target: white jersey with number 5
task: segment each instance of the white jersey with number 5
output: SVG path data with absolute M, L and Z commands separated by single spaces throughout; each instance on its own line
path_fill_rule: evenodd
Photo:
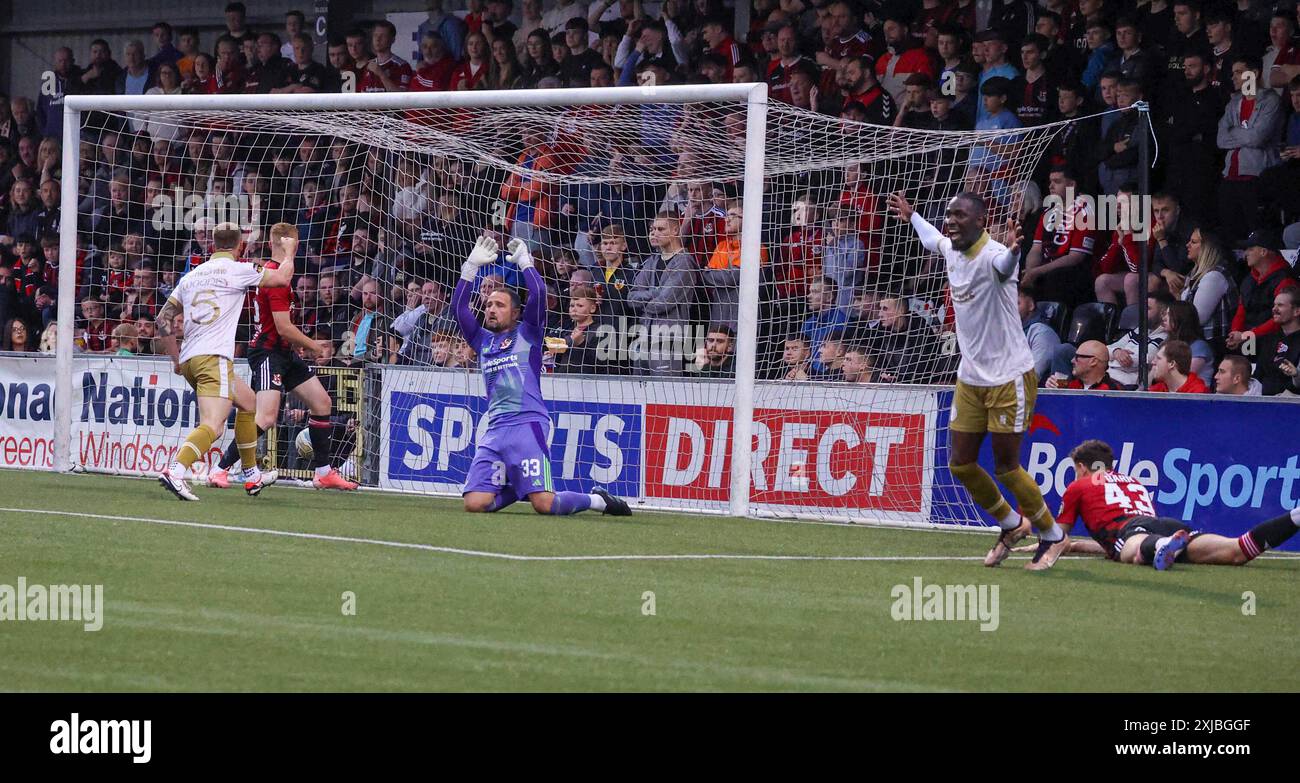
M 187 273 L 179 282 L 169 298 L 178 302 L 184 311 L 184 334 L 179 360 L 182 364 L 193 356 L 212 355 L 233 359 L 236 333 L 247 289 L 259 285 L 263 275 L 263 270 L 250 263 L 239 262 L 230 253 L 214 253 L 209 260 Z
M 1034 360 L 1018 313 L 1018 282 L 1014 276 L 1002 281 L 993 262 L 1008 252 L 1006 246 L 994 240 L 986 232 L 966 251 L 955 251 L 949 238 L 945 236 L 938 240 L 936 249 L 945 260 L 954 310 L 957 337 L 961 355 L 957 379 L 971 386 L 994 387 L 1016 380 L 1034 367 Z M 911 223 L 925 223 L 930 232 L 938 232 L 915 213 Z

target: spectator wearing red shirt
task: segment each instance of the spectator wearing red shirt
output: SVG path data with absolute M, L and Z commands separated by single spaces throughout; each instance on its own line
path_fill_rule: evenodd
M 705 20 L 701 28 L 701 35 L 711 52 L 721 57 L 727 63 L 725 82 L 730 83 L 732 79 L 734 66 L 742 61 L 743 55 L 743 49 L 728 32 L 726 23 L 722 18 L 715 16 Z
M 408 90 L 412 76 L 412 69 L 406 61 L 392 53 L 392 46 L 396 37 L 396 27 L 385 19 L 376 23 L 371 33 L 371 45 L 375 54 L 373 58 L 357 62 L 357 66 L 362 72 L 359 88 L 359 92 L 399 92 Z
M 1098 301 L 1116 305 L 1120 304 L 1118 297 L 1122 293 L 1126 304 L 1138 301 L 1139 267 L 1141 259 L 1141 252 L 1132 230 L 1132 226 L 1128 218 L 1137 214 L 1129 205 L 1135 204 L 1136 186 L 1130 183 L 1120 187 L 1117 202 L 1121 220 L 1126 227 L 1112 232 L 1109 246 L 1098 261 L 1097 268 L 1098 275 L 1095 281 L 1095 293 Z M 1156 275 L 1148 275 L 1148 290 L 1156 290 L 1161 280 Z
M 940 70 L 930 52 L 922 46 L 916 46 L 911 35 L 911 17 L 906 11 L 896 10 L 886 16 L 883 29 L 887 50 L 879 56 L 875 63 L 875 73 L 882 86 L 889 92 L 896 102 L 901 100 L 907 76 L 916 73 L 921 73 L 933 81 L 937 79 Z
M 488 46 L 485 38 L 480 32 L 472 32 L 467 35 L 465 40 L 466 58 L 453 73 L 451 79 L 451 90 L 475 90 L 488 72 L 490 67 Z
M 849 2 L 838 0 L 829 6 L 832 34 L 825 44 L 823 49 L 816 54 L 817 64 L 824 68 L 838 69 L 843 66 L 846 60 L 867 55 L 878 56 L 884 52 L 883 42 L 876 41 L 861 25 L 861 14 L 855 13 Z
M 808 294 L 808 280 L 821 274 L 824 245 L 823 230 L 818 227 L 817 211 L 812 199 L 808 194 L 803 194 L 793 203 L 790 221 L 792 227 L 779 245 L 775 270 L 775 281 L 778 299 L 789 301 L 805 301 Z
M 216 83 L 216 92 L 222 94 L 242 93 L 246 77 L 242 56 L 238 44 L 232 37 L 224 36 L 217 42 Z M 198 76 L 198 68 L 196 62 L 196 79 Z
M 1063 202 L 1070 197 L 1075 200 L 1064 207 L 1044 210 L 1035 231 L 1033 244 L 1026 258 L 1025 271 L 1021 279 L 1021 285 L 1037 286 L 1040 291 L 1051 292 L 1052 297 L 1073 306 L 1091 299 L 1094 291 L 1091 261 L 1094 251 L 1094 238 L 1090 228 L 1092 216 L 1087 214 L 1087 202 L 1079 197 L 1076 190 L 1078 178 L 1067 165 L 1054 166 L 1049 177 L 1049 192 Z
M 1246 260 L 1250 273 L 1241 281 L 1239 302 L 1227 340 L 1227 347 L 1234 351 L 1247 340 L 1267 335 L 1277 331 L 1278 327 L 1272 316 L 1274 299 L 1279 292 L 1298 287 L 1293 271 L 1279 253 L 1280 243 L 1270 231 L 1254 231 L 1247 240 Z
M 448 54 L 446 44 L 436 32 L 430 31 L 425 34 L 420 43 L 421 59 L 410 83 L 410 92 L 444 91 L 449 89 L 451 78 L 458 64 Z
M 897 115 L 897 104 L 891 94 L 877 82 L 873 61 L 870 55 L 864 55 L 860 57 L 849 59 L 839 73 L 840 87 L 844 95 L 844 101 L 841 113 L 855 103 L 863 107 L 865 114 L 865 121 L 869 123 L 888 126 L 892 124 Z
M 1072 377 L 1067 381 L 1055 375 L 1050 376 L 1045 383 L 1046 388 L 1080 390 L 1123 390 L 1124 387 L 1114 380 L 1108 373 L 1110 359 L 1108 347 L 1099 341 L 1086 341 L 1079 346 L 1072 360 Z
M 110 336 L 117 323 L 104 317 L 104 303 L 92 297 L 88 297 L 81 302 L 82 321 L 77 327 L 75 343 L 78 350 L 95 353 L 103 352 L 107 350 L 110 344 Z
M 183 84 L 182 89 L 184 94 L 197 94 L 201 95 L 217 93 L 219 86 L 214 58 L 206 52 L 199 52 L 194 56 L 192 77 Z
M 772 99 L 790 103 L 789 79 L 796 67 L 805 62 L 811 62 L 800 53 L 798 34 L 794 25 L 789 22 L 782 22 L 776 34 L 777 47 L 777 55 L 768 63 L 766 77 Z
M 712 194 L 714 189 L 712 184 L 704 181 L 694 181 L 689 184 L 687 190 L 688 197 L 681 215 L 681 234 L 683 243 L 686 249 L 694 258 L 701 268 L 707 267 L 721 238 L 725 232 L 726 212 L 713 201 Z
M 1157 352 L 1151 367 L 1151 384 L 1148 390 L 1155 392 L 1194 393 L 1206 393 L 1210 391 L 1200 376 L 1191 372 L 1191 348 L 1185 341 L 1170 339 L 1165 342 Z

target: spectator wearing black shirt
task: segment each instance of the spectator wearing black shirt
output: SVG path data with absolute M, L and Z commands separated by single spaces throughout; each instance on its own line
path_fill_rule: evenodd
M 1049 116 L 1057 107 L 1057 85 L 1048 72 L 1043 59 L 1048 45 L 1047 39 L 1035 33 L 1026 37 L 1020 49 L 1024 74 L 1014 81 L 1016 104 L 1015 112 L 1023 127 L 1044 124 Z
M 586 18 L 577 16 L 566 21 L 564 37 L 569 52 L 561 66 L 561 73 L 567 84 L 572 87 L 584 87 L 589 85 L 591 70 L 604 62 L 600 54 L 589 47 L 589 26 Z
M 1212 65 L 1212 61 L 1208 55 L 1210 48 L 1206 32 L 1202 24 L 1202 6 L 1200 0 L 1173 0 L 1172 6 L 1174 22 L 1174 29 L 1170 34 L 1165 49 L 1165 80 L 1167 84 L 1182 85 L 1185 78 L 1184 65 L 1186 56 L 1192 53 L 1207 53 L 1206 62 Z
M 1272 314 L 1273 321 L 1277 326 L 1276 330 L 1259 341 L 1255 378 L 1261 382 L 1263 395 L 1275 395 L 1287 392 L 1293 395 L 1300 394 L 1300 372 L 1296 371 L 1300 363 L 1300 292 L 1295 288 L 1289 288 L 1278 292 L 1275 297 Z
M 696 374 L 701 377 L 712 378 L 732 378 L 735 373 L 735 335 L 733 329 L 728 324 L 712 324 L 707 328 L 705 341 L 698 351 L 696 361 Z
M 1138 22 L 1143 42 L 1152 49 L 1154 54 L 1159 55 L 1165 52 L 1175 32 L 1173 10 L 1169 0 L 1151 0 L 1146 5 L 1145 11 L 1138 11 Z M 1154 63 L 1157 71 L 1163 69 L 1163 63 L 1158 61 Z M 1155 72 L 1154 76 L 1159 79 L 1163 79 L 1163 74 Z
M 1206 33 L 1212 56 L 1212 66 L 1211 79 L 1212 85 L 1227 92 L 1233 90 L 1233 63 L 1236 58 L 1246 53 L 1234 35 L 1232 15 L 1224 9 L 1214 9 L 1205 14 Z
M 1212 85 L 1211 62 L 1208 54 L 1204 50 L 1188 52 L 1183 57 L 1183 78 L 1167 101 L 1168 116 L 1164 126 L 1170 158 L 1173 162 L 1166 170 L 1166 188 L 1177 196 L 1188 212 L 1199 222 L 1206 223 L 1211 218 L 1218 181 L 1218 149 L 1216 143 L 1218 124 L 1227 102 L 1227 94 Z
M 293 62 L 285 66 L 281 87 L 272 88 L 269 92 L 294 93 L 324 93 L 337 92 L 339 88 L 339 73 L 331 67 L 315 62 L 313 55 L 314 46 L 311 36 L 301 33 L 292 39 L 293 55 Z
M 100 95 L 116 94 L 118 84 L 122 69 L 112 58 L 109 45 L 103 38 L 92 41 L 90 65 L 80 76 L 80 84 L 76 92 L 85 94 Z
M 243 90 L 247 93 L 265 94 L 276 91 L 290 83 L 290 69 L 297 70 L 279 54 L 281 44 L 278 36 L 270 32 L 263 32 L 257 38 L 256 50 L 257 60 L 248 71 Z
M 1124 76 L 1138 80 L 1146 92 L 1155 81 L 1155 76 L 1159 64 L 1145 48 L 1139 23 L 1133 17 L 1122 17 L 1116 21 L 1115 30 L 1116 47 L 1108 59 L 1104 69 L 1118 71 Z
M 1182 207 L 1177 196 L 1165 191 L 1152 196 L 1152 213 L 1151 238 L 1153 242 L 1150 271 L 1160 276 L 1174 298 L 1179 298 L 1194 262 L 1188 255 L 1187 244 L 1197 226 L 1195 221 Z

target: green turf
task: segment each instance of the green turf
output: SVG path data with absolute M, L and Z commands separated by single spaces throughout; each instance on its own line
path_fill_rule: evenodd
M 1016 560 L 995 571 L 973 561 L 850 562 L 749 560 L 515 561 L 365 544 L 9 511 L 0 512 L 0 584 L 104 584 L 104 630 L 88 634 L 76 623 L 5 622 L 0 625 L 0 690 L 1239 690 L 1300 688 L 1295 637 L 1300 624 L 1300 559 L 1267 558 L 1243 568 L 1182 566 L 1166 573 L 1087 558 L 1064 559 L 1048 574 L 1027 573 Z M 187 521 L 404 542 L 519 555 L 700 554 L 954 556 L 983 555 L 990 536 L 645 513 L 626 520 L 588 514 L 567 518 L 540 517 L 522 509 L 494 515 L 467 516 L 454 502 L 368 492 L 351 495 L 272 488 L 253 500 L 236 491 L 199 490 L 203 502 L 181 504 L 147 481 L 1 471 L 0 506 Z M 928 584 L 999 584 L 1000 626 L 983 633 L 975 622 L 899 622 L 891 619 L 891 588 L 919 576 Z M 1276 661 L 1265 680 L 1241 672 L 1241 661 Z M 1257 615 L 1242 616 L 1243 591 L 1257 595 Z M 356 616 L 341 612 L 344 591 L 356 593 Z M 655 616 L 642 614 L 644 591 L 655 592 Z

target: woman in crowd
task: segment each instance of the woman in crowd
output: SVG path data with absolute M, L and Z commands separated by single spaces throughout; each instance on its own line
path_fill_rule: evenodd
M 1209 342 L 1216 358 L 1221 358 L 1225 350 L 1225 342 L 1231 327 L 1231 321 L 1237 309 L 1238 289 L 1233 283 L 1230 268 L 1231 256 L 1222 242 L 1214 235 L 1198 227 L 1192 233 L 1187 244 L 1188 257 L 1193 260 L 1193 267 L 1188 275 L 1181 296 L 1181 301 L 1192 304 L 1202 329 L 1202 337 Z
M 1217 357 L 1210 343 L 1202 337 L 1203 331 L 1195 307 L 1189 302 L 1179 301 L 1171 304 L 1162 319 L 1162 325 L 1168 335 L 1167 340 L 1179 340 L 1187 343 L 1191 347 L 1192 359 L 1190 369 L 1192 373 L 1199 375 L 1209 388 L 1213 388 L 1213 377 L 1217 362 Z
M 34 352 L 38 350 L 35 343 L 32 330 L 25 320 L 19 318 L 11 318 L 5 325 L 0 343 L 0 350 L 16 352 Z

